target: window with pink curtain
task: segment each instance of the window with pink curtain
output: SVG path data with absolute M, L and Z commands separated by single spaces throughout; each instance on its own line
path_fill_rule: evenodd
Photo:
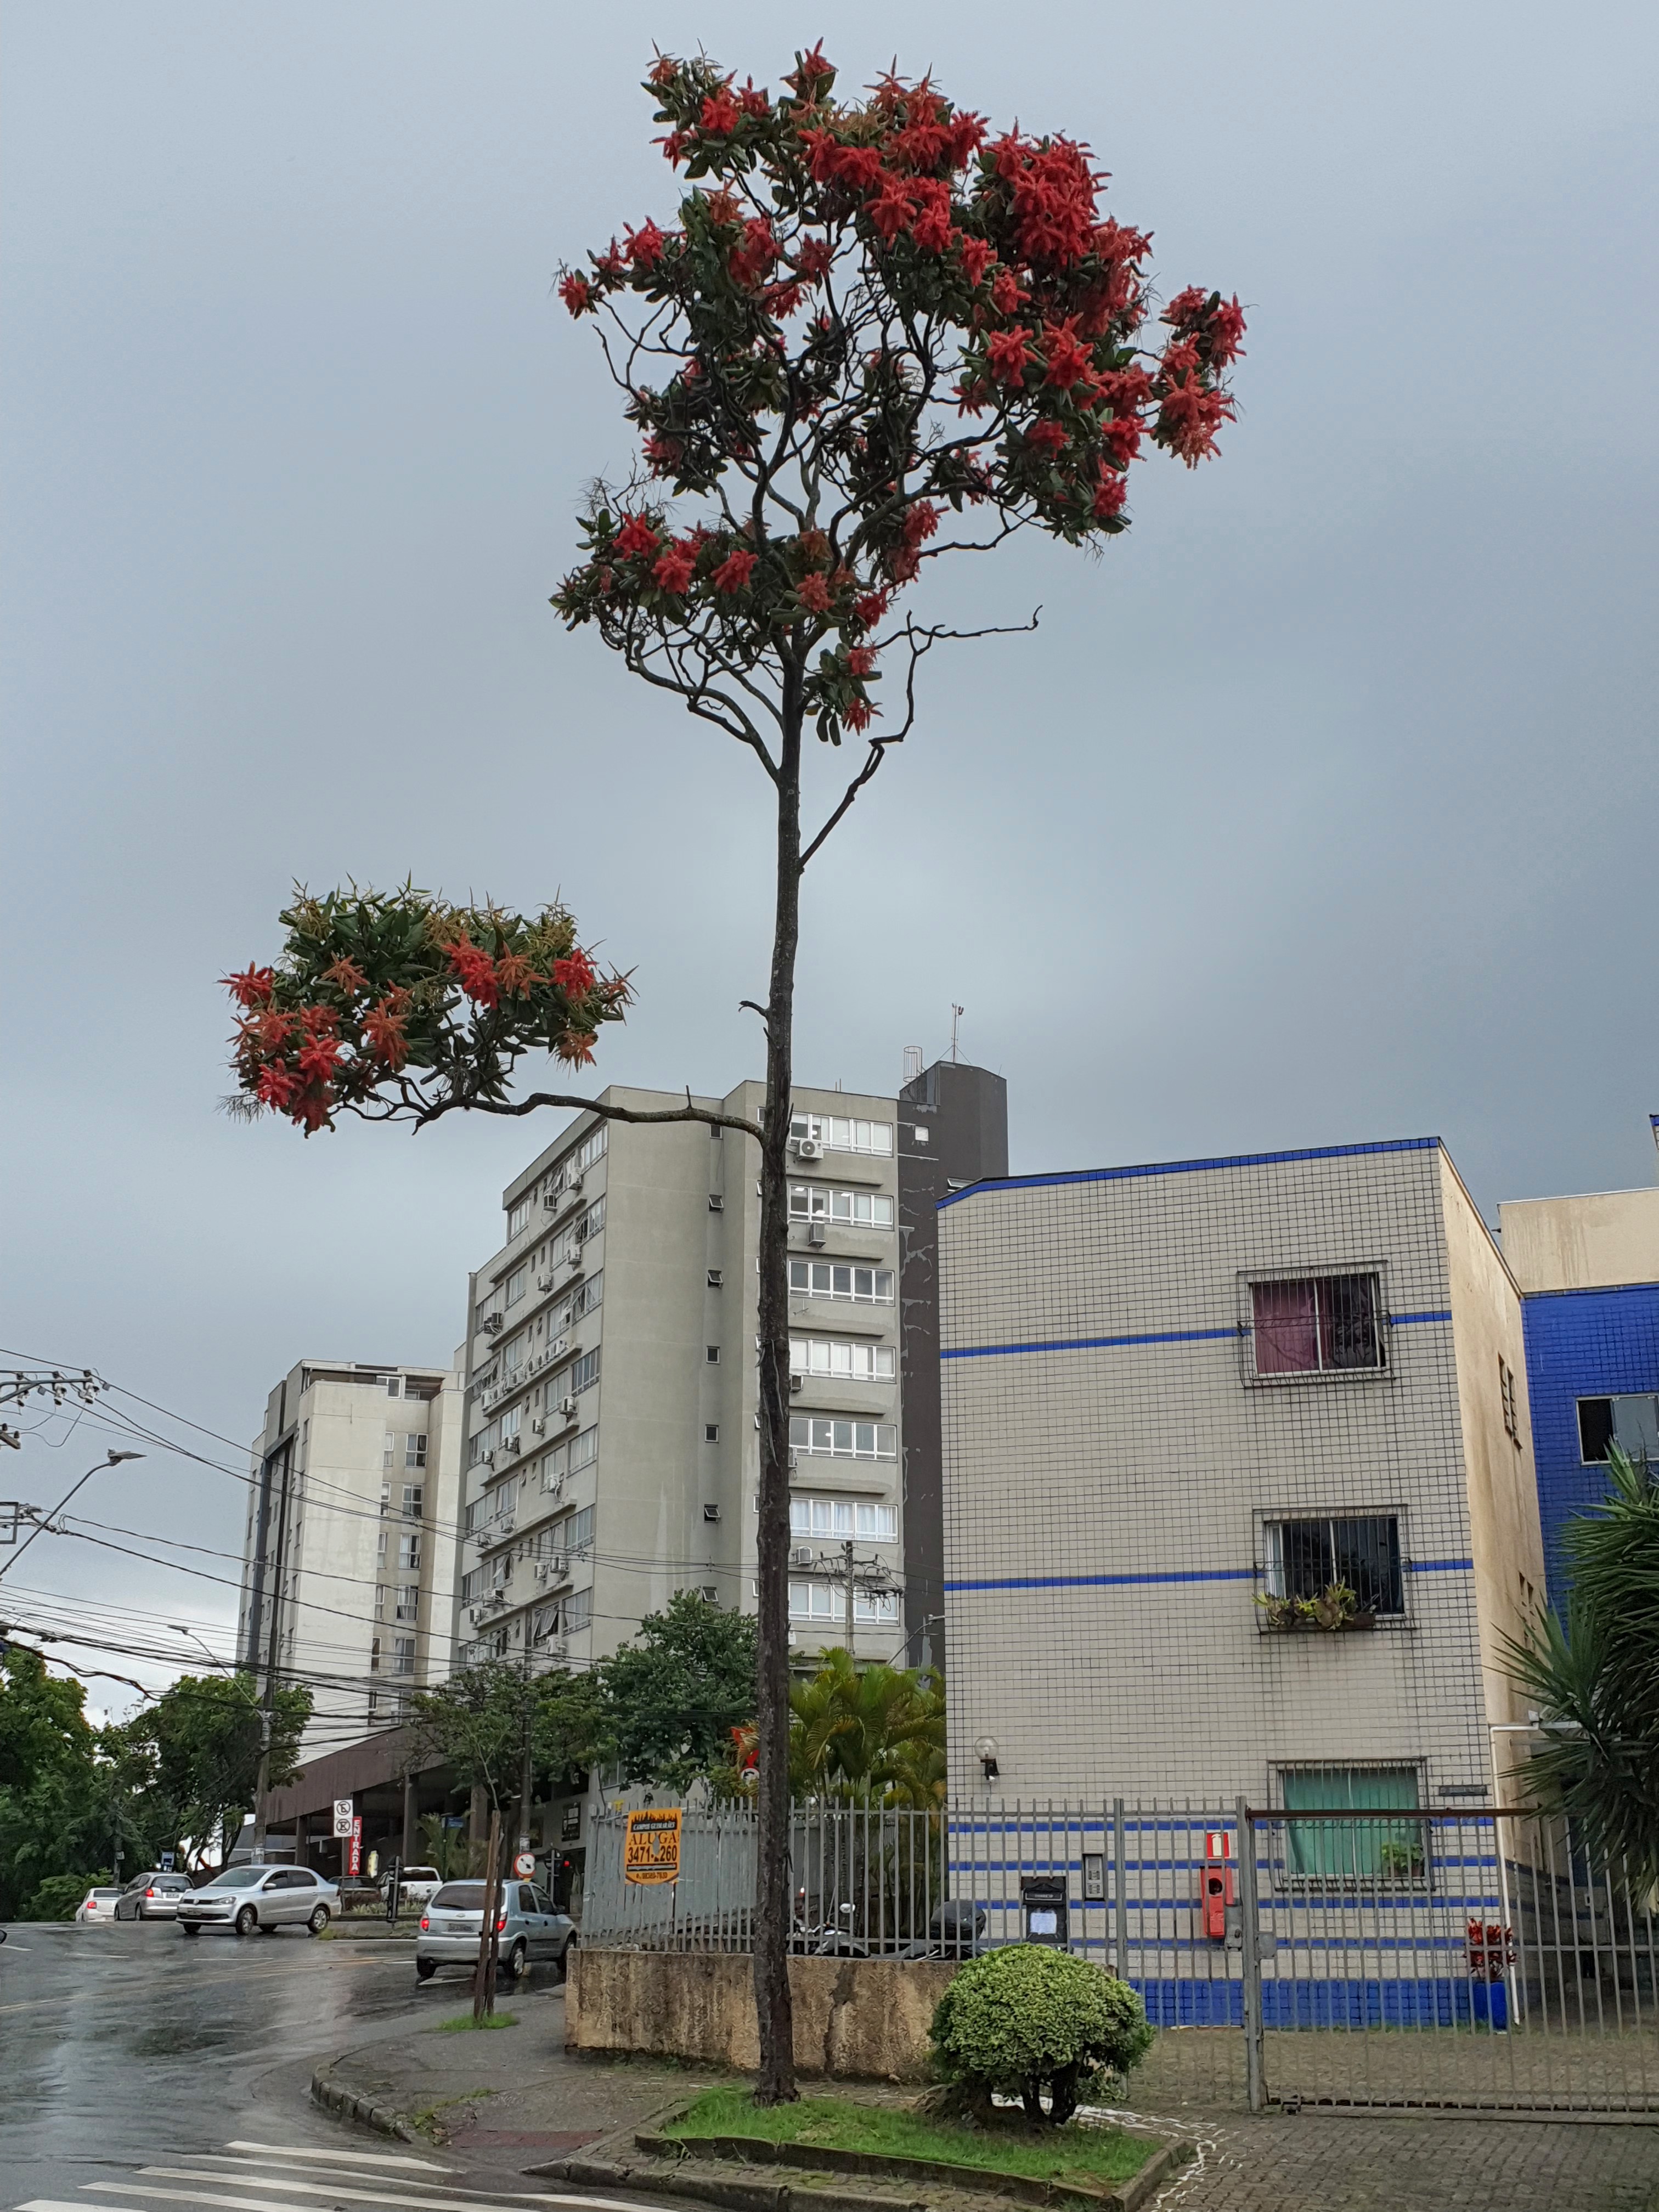
M 1316 1285 L 1311 1279 L 1256 1284 L 1252 1286 L 1256 1370 L 1260 1375 L 1317 1371 L 1320 1364 Z

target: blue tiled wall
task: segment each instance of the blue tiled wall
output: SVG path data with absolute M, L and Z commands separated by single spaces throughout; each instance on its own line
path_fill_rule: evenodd
M 1566 1521 L 1598 1502 L 1606 1488 L 1604 1469 L 1582 1464 L 1577 1416 L 1577 1398 L 1659 1391 L 1659 1284 L 1608 1289 L 1544 1293 L 1524 1299 L 1523 1317 L 1530 1408 L 1550 1599 L 1559 1605 L 1566 1595 L 1560 1535 Z

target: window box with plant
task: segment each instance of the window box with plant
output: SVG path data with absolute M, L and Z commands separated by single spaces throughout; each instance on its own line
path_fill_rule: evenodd
M 1268 1517 L 1261 1522 L 1259 1572 L 1264 1586 L 1254 1597 L 1260 1629 L 1271 1633 L 1321 1632 L 1333 1634 L 1407 1625 L 1400 1515 L 1390 1512 L 1342 1516 Z

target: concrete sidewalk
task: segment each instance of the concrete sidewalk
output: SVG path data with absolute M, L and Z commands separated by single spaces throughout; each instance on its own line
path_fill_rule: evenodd
M 1156 2202 L 1169 2212 L 1659 2212 L 1659 2126 L 1415 2115 L 1204 2113 L 1185 2105 L 1165 2115 L 1151 2097 L 1124 2118 L 1199 2142 L 1201 2161 L 1165 2188 Z M 319 2069 L 318 2081 L 377 2108 L 383 2125 L 397 2117 L 422 2142 L 436 2142 L 505 2175 L 580 2153 L 617 2130 L 640 2126 L 671 2100 L 724 2079 L 716 2070 L 653 2060 L 604 2060 L 566 2055 L 562 1989 L 515 1990 L 501 2005 L 520 2024 L 488 2033 L 436 2032 L 435 2021 L 398 2039 L 347 2050 Z M 863 2099 L 908 2102 L 915 2090 L 852 2084 L 836 2086 Z M 468 1985 L 458 1980 L 441 2017 L 454 2017 L 469 2008 Z M 805 2084 L 808 2094 L 834 2094 L 830 2085 Z

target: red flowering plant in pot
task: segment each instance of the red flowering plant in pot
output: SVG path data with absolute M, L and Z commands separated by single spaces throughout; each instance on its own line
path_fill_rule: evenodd
M 799 55 L 776 96 L 698 58 L 659 58 L 647 76 L 667 162 L 684 177 L 673 213 L 644 219 L 559 278 L 564 306 L 594 329 L 641 446 L 625 479 L 596 485 L 581 519 L 582 553 L 551 601 L 572 629 L 592 627 L 632 672 L 751 754 L 771 785 L 775 812 L 774 930 L 765 994 L 766 1103 L 757 1123 L 727 1121 L 757 1143 L 761 1181 L 758 1807 L 755 1971 L 763 2103 L 794 2094 L 788 1984 L 788 1364 L 787 1168 L 799 890 L 803 872 L 916 720 L 918 668 L 935 645 L 970 635 L 910 604 L 949 556 L 983 555 L 1024 529 L 1081 546 L 1125 532 L 1130 470 L 1156 448 L 1195 466 L 1233 412 L 1226 378 L 1244 331 L 1237 301 L 1204 286 L 1180 290 L 1158 313 L 1149 289 L 1147 234 L 1103 213 L 1101 174 L 1079 141 L 991 128 L 924 81 L 886 76 L 860 97 L 842 97 L 821 46 Z M 495 1030 L 472 1022 L 472 1050 L 435 1067 L 410 1103 L 400 1069 L 372 1085 L 376 1104 L 333 1091 L 338 1103 L 416 1120 L 458 1103 L 501 1113 L 575 1102 L 617 1118 L 723 1119 L 690 1103 L 670 1118 L 543 1092 L 514 1102 L 484 1066 Z M 851 770 L 835 767 L 848 738 L 862 748 Z M 580 1034 L 598 1034 L 583 999 Z

